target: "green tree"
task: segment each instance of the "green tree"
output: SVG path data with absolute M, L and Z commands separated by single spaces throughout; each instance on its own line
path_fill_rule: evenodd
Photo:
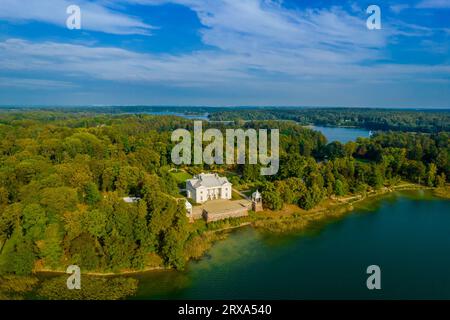
M 23 211 L 23 219 L 22 224 L 26 237 L 34 241 L 43 239 L 48 219 L 44 209 L 38 204 L 30 204 L 25 207 Z
M 0 187 L 0 208 L 1 208 L 7 205 L 9 200 L 9 194 L 7 189 L 3 187 Z
M 428 167 L 427 181 L 427 185 L 431 187 L 435 186 L 436 176 L 437 172 L 437 168 L 435 164 L 434 163 L 430 163 Z
M 445 187 L 446 183 L 446 177 L 444 173 L 441 173 L 441 174 L 437 176 L 436 181 L 436 186 L 439 187 Z
M 89 182 L 85 187 L 85 202 L 90 205 L 94 205 L 100 201 L 101 199 L 101 195 L 98 189 L 97 185 L 92 182 Z
M 5 245 L 1 253 L 0 258 L 0 274 L 13 273 L 17 275 L 30 275 L 33 269 L 36 256 L 34 251 L 34 247 L 30 240 L 25 239 L 22 234 L 21 230 L 15 230 L 13 234 L 9 240 L 7 240 Z
M 185 263 L 183 252 L 184 244 L 187 238 L 186 233 L 176 228 L 170 228 L 165 232 L 162 240 L 161 249 L 161 253 L 164 258 L 166 264 L 180 270 L 184 269 Z
M 79 236 L 70 242 L 70 263 L 76 265 L 80 266 L 81 269 L 89 271 L 95 271 L 99 266 L 101 262 L 99 258 L 99 254 L 97 251 L 95 238 L 93 236 L 86 233 L 84 233 Z
M 264 206 L 274 211 L 282 209 L 283 205 L 283 202 L 281 196 L 279 192 L 275 190 L 271 191 L 267 190 L 262 192 L 262 196 L 264 200 Z
M 60 265 L 61 259 L 63 255 L 62 242 L 62 237 L 59 225 L 57 223 L 53 223 L 48 226 L 45 232 L 45 238 L 43 246 L 41 250 L 41 255 L 44 260 L 45 265 L 52 268 L 56 268 Z
M 339 179 L 337 179 L 335 183 L 334 189 L 334 193 L 338 196 L 342 196 L 345 195 L 348 191 L 346 187 L 343 182 Z

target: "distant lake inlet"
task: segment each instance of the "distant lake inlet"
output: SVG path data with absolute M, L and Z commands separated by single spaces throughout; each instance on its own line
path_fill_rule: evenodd
M 319 131 L 326 137 L 328 142 L 338 141 L 344 144 L 350 141 L 355 141 L 358 137 L 366 138 L 370 138 L 370 131 L 365 129 L 358 128 L 338 127 L 330 127 L 316 126 L 312 126 L 311 129 Z

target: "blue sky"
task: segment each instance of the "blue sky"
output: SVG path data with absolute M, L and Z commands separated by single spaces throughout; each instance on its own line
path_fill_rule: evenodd
M 410 107 L 437 108 L 450 107 L 450 0 L 378 1 L 294 0 L 63 0 L 0 0 L 0 105 L 196 105 L 229 106 L 242 105 Z M 368 30 L 366 8 L 373 3 L 381 8 L 382 30 Z M 67 7 L 73 3 L 81 8 L 81 30 L 70 30 L 66 28 Z

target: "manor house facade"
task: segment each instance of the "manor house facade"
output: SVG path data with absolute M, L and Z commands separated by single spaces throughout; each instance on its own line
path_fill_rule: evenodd
M 223 199 L 232 199 L 232 185 L 226 177 L 221 177 L 217 174 L 206 174 L 202 173 L 193 177 L 193 179 L 187 180 L 186 185 L 187 197 L 193 199 L 197 203 L 204 203 L 210 200 Z

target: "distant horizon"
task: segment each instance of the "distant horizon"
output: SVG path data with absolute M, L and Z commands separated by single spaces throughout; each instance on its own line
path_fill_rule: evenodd
M 4 109 L 11 108 L 18 108 L 22 109 L 31 108 L 53 108 L 57 109 L 72 108 L 146 108 L 206 108 L 217 109 L 222 108 L 226 109 L 239 108 L 257 109 L 258 108 L 264 109 L 269 108 L 274 108 L 287 109 L 291 108 L 296 109 L 370 109 L 391 110 L 418 110 L 422 111 L 445 110 L 450 110 L 450 107 L 433 107 L 429 106 L 425 107 L 390 107 L 368 106 L 311 106 L 279 105 L 206 105 L 147 105 L 100 105 L 96 104 L 76 105 L 6 105 L 0 105 L 0 108 Z

